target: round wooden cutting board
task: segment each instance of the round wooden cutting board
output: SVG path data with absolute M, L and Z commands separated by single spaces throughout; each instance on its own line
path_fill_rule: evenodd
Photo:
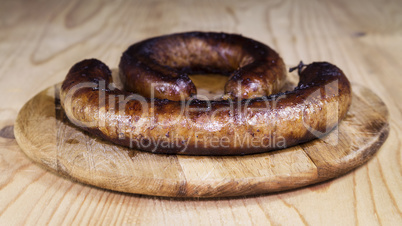
M 372 91 L 360 86 L 353 86 L 353 99 L 351 108 L 347 116 L 333 132 L 323 138 L 287 149 L 261 154 L 241 156 L 189 156 L 153 154 L 114 145 L 92 136 L 71 125 L 64 114 L 57 97 L 59 85 L 55 85 L 41 92 L 26 103 L 19 113 L 15 126 L 15 136 L 19 145 L 29 158 L 60 175 L 88 184 L 102 188 L 131 193 L 161 196 L 180 197 L 218 197 L 260 194 L 296 188 L 327 180 L 344 174 L 368 161 L 386 140 L 389 131 L 387 107 Z

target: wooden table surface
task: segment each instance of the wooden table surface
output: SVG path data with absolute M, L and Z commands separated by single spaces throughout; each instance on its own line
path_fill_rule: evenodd
M 0 96 L 0 163 L 0 225 L 21 224 L 38 225 L 109 224 L 213 224 L 230 225 L 234 224 L 313 225 L 402 225 L 402 91 L 402 2 L 398 0 L 266 1 L 105 1 L 40 1 L 4 0 L 0 3 Z M 112 68 L 116 68 L 122 52 L 131 44 L 148 37 L 176 32 L 193 30 L 239 33 L 267 44 L 279 52 L 288 66 L 295 65 L 300 61 L 329 61 L 341 67 L 352 82 L 368 87 L 381 97 L 389 108 L 391 129 L 388 139 L 372 160 L 365 165 L 340 178 L 321 184 L 291 191 L 252 197 L 209 199 L 175 199 L 126 194 L 99 189 L 70 181 L 47 171 L 30 161 L 22 152 L 14 139 L 13 126 L 18 112 L 24 103 L 40 91 L 63 80 L 69 68 L 76 62 L 86 58 L 99 58 Z

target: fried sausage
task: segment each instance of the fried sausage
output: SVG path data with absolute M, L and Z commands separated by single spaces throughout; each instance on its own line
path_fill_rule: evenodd
M 114 88 L 109 68 L 98 60 L 92 59 L 79 62 L 70 69 L 61 87 L 60 100 L 66 114 L 72 123 L 92 134 L 119 145 L 156 153 L 182 154 L 193 155 L 237 155 L 259 153 L 288 147 L 320 137 L 330 132 L 346 114 L 351 102 L 351 89 L 349 81 L 341 70 L 336 66 L 326 62 L 317 62 L 307 65 L 298 65 L 300 80 L 296 88 L 291 91 L 247 99 L 231 98 L 224 100 L 207 101 L 190 98 L 180 101 L 156 98 L 150 99 L 134 93 Z
M 196 87 L 187 75 L 194 74 L 217 73 L 230 76 L 225 86 L 225 97 L 245 99 L 272 94 L 279 91 L 283 85 L 286 78 L 286 68 L 284 62 L 276 52 L 264 44 L 240 35 L 232 34 L 208 32 L 189 32 L 168 35 L 147 39 L 131 46 L 123 53 L 120 63 L 120 78 L 127 90 L 140 94 L 148 98 L 168 99 L 177 101 L 187 99 L 196 94 Z

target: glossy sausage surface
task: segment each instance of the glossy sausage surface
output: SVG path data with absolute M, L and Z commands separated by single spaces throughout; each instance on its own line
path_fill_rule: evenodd
M 127 90 L 143 95 L 144 97 L 174 100 L 182 100 L 187 99 L 196 94 L 196 87 L 190 79 L 187 74 L 196 74 L 215 73 L 228 75 L 229 79 L 225 86 L 225 97 L 245 99 L 271 94 L 279 91 L 283 85 L 286 78 L 286 70 L 284 62 L 276 52 L 267 46 L 257 41 L 235 34 L 208 32 L 186 32 L 150 38 L 132 45 L 123 53 L 120 63 L 120 78 Z
M 193 99 L 189 99 L 185 101 L 176 101 L 156 98 L 152 99 L 123 90 L 119 90 L 110 85 L 112 82 L 110 69 L 99 60 L 92 59 L 79 62 L 70 69 L 62 85 L 60 99 L 67 116 L 71 122 L 90 133 L 117 144 L 155 153 L 163 153 L 197 155 L 237 155 L 259 153 L 288 147 L 320 137 L 328 133 L 345 117 L 351 102 L 351 89 L 349 81 L 338 67 L 326 62 L 317 62 L 307 65 L 299 65 L 300 82 L 294 90 L 267 96 L 245 99 L 231 99 L 215 101 L 208 101 Z

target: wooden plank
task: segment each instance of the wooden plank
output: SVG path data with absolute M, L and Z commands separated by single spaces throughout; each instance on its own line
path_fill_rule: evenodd
M 0 225 L 26 225 L 118 224 L 158 225 L 162 224 L 223 225 L 247 224 L 264 225 L 402 225 L 402 105 L 401 78 L 402 38 L 400 26 L 402 7 L 401 0 L 382 1 L 378 0 L 296 1 L 185 1 L 181 0 L 161 1 L 83 1 L 14 0 L 0 2 L 0 104 Z M 342 68 L 352 82 L 364 85 L 379 96 L 386 105 L 390 113 L 390 134 L 383 146 L 367 164 L 340 178 L 306 188 L 255 197 L 204 199 L 175 199 L 140 196 L 108 191 L 74 182 L 53 174 L 35 164 L 23 153 L 13 137 L 12 129 L 18 112 L 26 102 L 40 91 L 61 81 L 72 64 L 85 58 L 97 57 L 113 67 L 117 67 L 122 51 L 131 44 L 145 38 L 175 32 L 193 30 L 235 32 L 261 41 L 276 49 L 290 67 L 302 60 L 306 63 L 321 60 L 329 61 Z

